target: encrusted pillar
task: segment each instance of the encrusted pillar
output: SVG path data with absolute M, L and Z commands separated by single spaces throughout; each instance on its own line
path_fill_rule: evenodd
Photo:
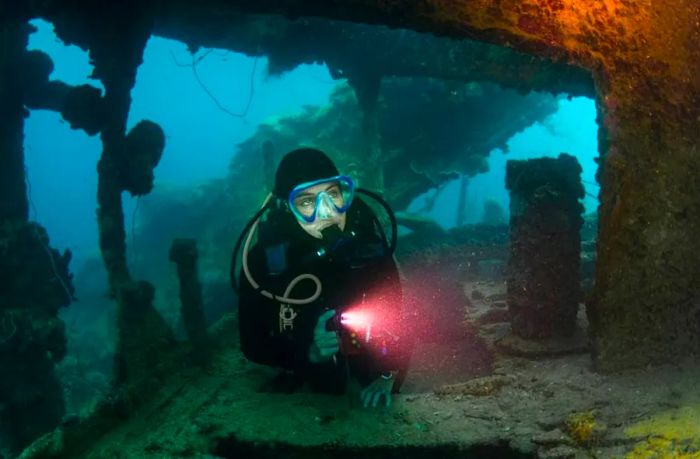
M 104 96 L 99 106 L 101 137 L 103 149 L 98 165 L 97 216 L 100 248 L 108 275 L 111 292 L 117 302 L 118 341 L 115 359 L 115 379 L 117 383 L 126 383 L 133 400 L 138 400 L 140 393 L 157 382 L 157 377 L 172 355 L 173 333 L 153 306 L 154 288 L 150 283 L 132 281 L 126 262 L 126 248 L 122 194 L 126 190 L 136 197 L 150 192 L 153 186 L 153 170 L 160 159 L 164 146 L 164 134 L 158 125 L 149 121 L 141 121 L 126 136 L 126 127 L 131 101 L 131 92 L 151 29 L 153 19 L 147 7 L 140 2 L 127 1 L 89 6 L 71 7 L 52 18 L 57 34 L 68 43 L 75 43 L 88 50 L 95 67 L 93 76 L 101 80 L 105 89 Z
M 48 235 L 39 224 L 28 222 L 28 200 L 25 182 L 25 168 L 23 148 L 26 84 L 35 74 L 26 72 L 20 64 L 25 56 L 30 28 L 27 16 L 3 4 L 0 8 L 0 457 L 15 457 L 30 442 L 58 425 L 65 413 L 63 390 L 55 372 L 55 364 L 64 358 L 66 350 L 65 326 L 58 316 L 59 309 L 70 304 L 73 292 L 68 266 L 72 255 L 67 251 L 62 255 L 50 247 Z
M 562 154 L 557 158 L 544 158 L 522 161 L 507 161 L 506 188 L 510 191 L 511 207 L 510 255 L 507 280 L 507 299 L 513 333 L 523 338 L 540 339 L 558 336 L 570 336 L 574 331 L 580 293 L 580 230 L 583 223 L 583 206 L 579 201 L 584 195 L 584 189 L 580 181 L 581 168 L 574 156 Z
M 132 42 L 119 37 L 115 26 L 114 46 L 105 44 L 104 54 L 95 52 L 95 72 L 98 73 L 105 87 L 104 103 L 105 107 L 105 120 L 101 135 L 103 150 L 97 167 L 99 177 L 97 194 L 98 208 L 97 212 L 99 232 L 99 244 L 106 265 L 111 287 L 116 290 L 122 284 L 131 280 L 127 267 L 123 206 L 121 196 L 123 189 L 120 175 L 123 168 L 125 153 L 125 132 L 131 98 L 129 93 L 135 82 L 136 73 L 148 35 L 138 31 L 140 36 L 137 43 L 133 43 L 134 49 L 125 49 Z
M 598 249 L 594 290 L 588 305 L 594 359 L 597 368 L 605 371 L 674 361 L 700 353 L 700 229 L 700 78 L 700 38 L 696 33 L 693 51 L 686 60 L 678 60 L 678 68 L 655 65 L 629 68 L 629 73 L 612 75 L 600 84 L 602 93 L 598 103 L 602 128 L 601 144 L 607 152 L 600 165 L 601 198 Z
M 28 204 L 25 181 L 23 144 L 25 111 L 23 105 L 22 76 L 17 65 L 21 60 L 27 46 L 30 25 L 11 14 L 3 15 L 0 8 L 0 151 L 0 223 L 14 219 L 24 221 L 28 220 Z
M 184 327 L 192 346 L 192 354 L 195 361 L 199 363 L 205 362 L 208 349 L 206 335 L 206 328 L 202 296 L 202 289 L 197 270 L 197 262 L 198 254 L 195 239 L 175 239 L 172 244 L 168 258 L 177 265 L 178 276 L 180 285 L 181 316 L 184 323 Z

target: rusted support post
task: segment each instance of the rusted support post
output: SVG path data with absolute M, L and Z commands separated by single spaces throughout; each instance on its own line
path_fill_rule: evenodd
M 65 325 L 58 316 L 60 308 L 70 305 L 73 292 L 69 270 L 71 255 L 68 250 L 62 254 L 50 247 L 47 233 L 39 224 L 29 222 L 23 143 L 27 81 L 36 75 L 19 66 L 25 55 L 30 31 L 29 18 L 18 11 L 19 5 L 2 5 L 0 9 L 0 274 L 0 428 L 0 456 L 14 457 L 33 440 L 56 427 L 66 412 L 61 384 L 55 373 L 55 364 L 64 358 L 66 351 Z
M 10 220 L 28 221 L 28 202 L 26 194 L 23 143 L 25 110 L 23 104 L 22 74 L 16 63 L 21 61 L 27 45 L 30 26 L 19 18 L 10 14 L 4 15 L 0 13 L 0 150 L 0 224 Z
M 154 288 L 149 282 L 133 282 L 126 263 L 126 248 L 122 194 L 125 190 L 138 197 L 151 191 L 153 184 L 153 171 L 159 160 L 164 147 L 163 131 L 153 122 L 141 121 L 126 136 L 126 127 L 131 101 L 131 92 L 152 26 L 152 18 L 143 6 L 131 1 L 118 4 L 105 4 L 98 7 L 75 10 L 72 15 L 60 16 L 57 28 L 88 49 L 95 66 L 94 75 L 102 81 L 105 91 L 102 102 L 101 135 L 103 149 L 98 165 L 97 215 L 100 247 L 108 276 L 111 292 L 117 301 L 118 344 L 115 359 L 115 383 L 126 385 L 133 400 L 138 400 L 142 392 L 157 382 L 157 377 L 172 354 L 173 333 L 153 306 Z M 82 28 L 78 25 L 87 22 L 91 27 Z M 82 31 L 82 35 L 75 35 L 74 30 Z
M 208 350 L 205 318 L 203 309 L 202 290 L 197 268 L 198 253 L 195 240 L 191 239 L 175 239 L 170 247 L 169 259 L 176 264 L 180 286 L 181 312 L 185 330 L 192 345 L 192 355 L 195 362 L 203 364 L 206 360 Z
M 587 304 L 595 369 L 608 371 L 681 361 L 686 358 L 700 356 L 700 241 L 700 163 L 699 158 L 700 132 L 697 128 L 700 117 L 700 81 L 694 76 L 700 73 L 700 41 L 696 37 L 688 57 L 686 70 L 691 76 L 685 81 L 678 81 L 663 73 L 653 76 L 634 67 L 630 75 L 618 75 L 602 88 L 606 95 L 599 97 L 598 106 L 601 126 L 600 143 L 604 147 L 597 178 L 601 182 L 598 245 L 594 286 Z
M 583 205 L 578 201 L 584 197 L 584 189 L 580 181 L 581 168 L 574 156 L 562 154 L 557 158 L 543 158 L 524 161 L 507 161 L 506 185 L 511 197 L 511 218 L 510 255 L 507 280 L 507 298 L 513 332 L 522 338 L 539 339 L 560 336 L 570 336 L 574 330 L 580 297 L 580 229 L 583 223 Z
M 126 127 L 131 101 L 131 90 L 134 85 L 138 68 L 142 61 L 144 48 L 151 32 L 153 18 L 147 7 L 132 0 L 115 4 L 109 3 L 78 8 L 66 8 L 65 12 L 54 17 L 49 16 L 59 37 L 69 43 L 74 43 L 89 51 L 90 58 L 94 65 L 93 77 L 98 78 L 104 86 L 104 96 L 99 102 L 89 88 L 83 88 L 79 92 L 69 91 L 61 105 L 70 105 L 71 92 L 79 100 L 77 104 L 96 110 L 97 123 L 85 130 L 99 129 L 103 150 L 98 163 L 97 216 L 100 247 L 107 271 L 113 296 L 117 297 L 120 286 L 132 280 L 127 268 L 124 217 L 121 196 L 124 191 L 130 191 L 134 195 L 141 195 L 150 191 L 151 184 L 143 185 L 144 179 L 152 175 L 152 169 L 159 159 L 164 143 L 162 133 L 149 122 L 138 124 L 127 138 Z
M 127 268 L 123 205 L 121 195 L 124 190 L 120 176 L 125 155 L 125 133 L 130 101 L 130 91 L 135 81 L 136 68 L 140 62 L 127 62 L 116 59 L 110 60 L 119 62 L 108 76 L 102 78 L 105 88 L 105 121 L 101 135 L 103 151 L 97 166 L 99 175 L 97 196 L 98 206 L 97 210 L 100 248 L 106 265 L 111 288 L 115 291 L 122 285 L 132 280 Z M 144 36 L 141 45 L 143 50 L 147 36 Z M 95 67 L 99 68 L 99 59 Z

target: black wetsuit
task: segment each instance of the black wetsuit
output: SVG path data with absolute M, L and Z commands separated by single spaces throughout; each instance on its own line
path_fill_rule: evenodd
M 277 275 L 270 275 L 265 248 L 256 244 L 248 255 L 248 265 L 254 279 L 262 288 L 281 296 L 293 278 L 301 274 L 308 273 L 316 275 L 322 283 L 322 294 L 314 302 L 304 305 L 288 305 L 293 309 L 288 314 L 296 313 L 292 327 L 284 327 L 280 317 L 281 303 L 264 297 L 251 286 L 242 271 L 240 275 L 239 322 L 241 347 L 244 354 L 250 361 L 291 370 L 309 384 L 314 391 L 340 393 L 345 390 L 348 372 L 364 386 L 388 370 L 396 370 L 407 361 L 407 349 L 390 349 L 390 358 L 379 357 L 367 347 L 347 356 L 341 350 L 334 360 L 319 364 L 310 363 L 308 356 L 318 318 L 329 309 L 339 310 L 362 300 L 363 293 L 368 299 L 380 295 L 385 299 L 382 313 L 400 320 L 401 294 L 399 274 L 392 257 L 387 254 L 386 245 L 373 213 L 365 203 L 357 198 L 348 211 L 344 234 L 356 233 L 350 249 L 334 259 L 327 257 L 321 258 L 313 255 L 324 243 L 308 235 L 293 220 L 286 230 L 291 242 L 286 250 L 287 270 Z M 309 298 L 315 290 L 315 284 L 309 280 L 302 280 L 292 291 L 291 298 Z

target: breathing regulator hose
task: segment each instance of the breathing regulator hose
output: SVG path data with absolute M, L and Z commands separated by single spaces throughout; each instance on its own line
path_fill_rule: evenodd
M 302 274 L 294 278 L 288 285 L 283 296 L 279 296 L 261 288 L 257 281 L 253 277 L 248 266 L 248 255 L 252 240 L 256 232 L 261 218 L 263 214 L 268 208 L 273 197 L 272 193 L 269 193 L 262 206 L 246 226 L 240 236 L 237 242 L 232 259 L 230 273 L 232 286 L 238 295 L 240 293 L 236 282 L 235 271 L 237 254 L 240 248 L 241 242 L 247 233 L 247 236 L 243 247 L 242 262 L 243 271 L 249 283 L 257 292 L 266 297 L 284 304 L 290 304 L 301 305 L 308 304 L 316 300 L 320 295 L 322 291 L 322 287 L 320 279 L 316 276 L 312 274 Z M 292 298 L 289 296 L 294 287 L 300 282 L 305 279 L 309 279 L 315 283 L 316 289 L 312 295 L 306 298 Z

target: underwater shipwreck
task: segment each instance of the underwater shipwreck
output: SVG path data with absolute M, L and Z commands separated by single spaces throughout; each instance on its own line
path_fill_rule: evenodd
M 0 9 L 0 458 L 311 458 L 514 457 L 561 458 L 700 458 L 700 3 L 694 0 L 462 0 L 458 1 L 270 0 L 140 1 L 20 0 L 0 3 Z M 409 372 L 391 407 L 365 410 L 346 397 L 305 392 L 281 393 L 264 389 L 276 370 L 249 362 L 239 348 L 237 300 L 228 284 L 231 253 L 238 236 L 269 191 L 280 157 L 303 144 L 329 151 L 339 168 L 388 201 L 401 228 L 395 256 L 401 270 L 405 312 L 417 322 Z M 184 63 L 196 76 L 202 49 L 217 49 L 268 59 L 269 74 L 279 75 L 307 63 L 325 63 L 333 79 L 348 83 L 333 90 L 328 104 L 262 124 L 235 150 L 227 176 L 193 192 L 160 193 L 153 181 L 169 137 L 154 118 L 127 129 L 132 93 L 148 39 L 156 35 L 186 44 L 193 60 Z M 32 219 L 25 160 L 25 120 L 34 109 L 57 112 L 71 128 L 100 140 L 95 203 L 100 258 L 82 269 L 84 277 L 104 269 L 107 278 L 78 283 L 71 253 L 51 244 L 51 233 Z M 504 175 L 511 208 L 485 203 L 482 222 L 467 223 L 462 212 L 470 178 L 486 171 L 488 155 L 515 134 L 556 111 L 558 98 L 585 97 L 595 101 L 598 130 L 597 213 L 584 214 L 581 168 L 574 155 L 509 161 Z M 97 85 L 73 85 L 49 78 L 54 65 L 48 54 L 27 48 L 36 18 L 50 23 L 59 39 L 88 51 Z M 428 217 L 405 211 L 419 195 L 437 198 L 443 185 L 462 176 L 455 227 L 445 230 Z M 68 329 L 58 313 L 75 308 L 112 326 L 110 343 L 85 334 L 82 345 L 92 353 L 86 364 L 70 356 Z M 130 256 L 123 194 L 153 196 L 139 225 L 139 257 Z M 174 214 L 186 214 L 189 224 L 175 224 Z

